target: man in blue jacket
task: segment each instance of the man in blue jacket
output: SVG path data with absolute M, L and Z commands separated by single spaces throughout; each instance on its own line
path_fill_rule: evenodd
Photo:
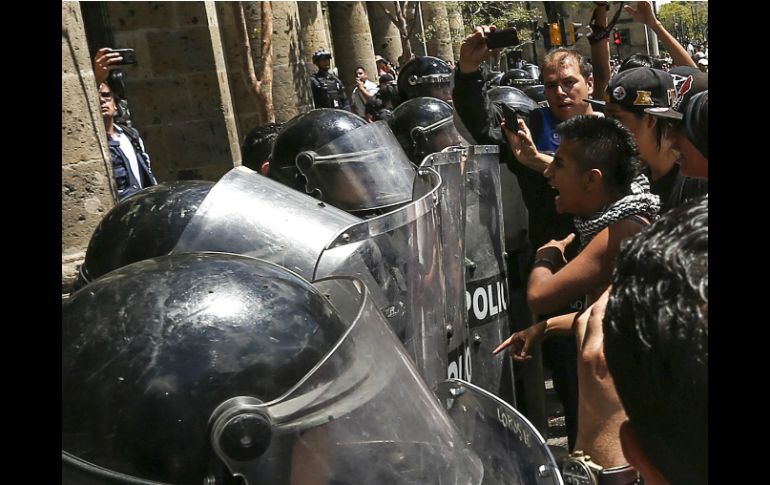
M 99 94 L 100 108 L 108 138 L 109 149 L 118 195 L 118 202 L 147 186 L 157 185 L 157 182 L 150 167 L 150 159 L 145 150 L 143 141 L 136 130 L 130 127 L 118 124 L 114 121 L 117 111 L 117 96 L 106 82 L 99 85 Z

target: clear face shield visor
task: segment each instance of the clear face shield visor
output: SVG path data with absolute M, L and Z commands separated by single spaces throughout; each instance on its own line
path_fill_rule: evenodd
M 438 153 L 449 147 L 457 147 L 468 146 L 469 144 L 460 134 L 455 127 L 452 115 L 426 127 L 415 127 L 411 130 L 410 135 L 413 141 L 415 148 L 415 158 L 421 161 L 427 156 L 433 153 Z
M 391 331 L 360 281 L 350 278 L 329 278 L 313 283 L 329 300 L 349 327 L 341 339 L 311 371 L 283 396 L 267 403 L 248 397 L 236 397 L 224 402 L 212 413 L 210 421 L 211 441 L 216 453 L 234 475 L 243 477 L 247 484 L 264 483 L 347 483 L 440 484 L 480 484 L 483 474 L 481 460 L 465 443 L 438 402 L 417 373 L 409 357 Z
M 298 154 L 295 161 L 298 168 L 306 180 L 306 192 L 311 193 L 320 192 L 320 198 L 338 208 L 350 212 L 379 209 L 409 202 L 412 198 L 412 188 L 416 172 L 414 168 L 385 121 L 379 121 L 356 129 L 334 140 L 315 151 L 306 151 Z

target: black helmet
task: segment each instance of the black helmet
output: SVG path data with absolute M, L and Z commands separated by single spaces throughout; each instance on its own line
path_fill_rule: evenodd
M 520 87 L 535 85 L 537 82 L 530 73 L 522 69 L 510 69 L 500 78 L 499 86 L 509 86 Z
M 463 144 L 463 140 L 454 128 L 452 107 L 447 103 L 439 99 L 431 97 L 418 97 L 407 101 L 401 104 L 393 111 L 393 115 L 389 123 L 401 146 L 415 165 L 419 166 L 426 155 L 440 151 L 448 146 Z M 457 136 L 438 137 L 439 133 L 446 132 L 447 128 Z
M 504 119 L 504 115 L 502 105 L 506 105 L 515 110 L 520 118 L 529 126 L 530 122 L 530 115 L 531 111 L 539 108 L 539 105 L 522 91 L 517 88 L 509 86 L 499 86 L 489 90 L 487 94 L 489 104 L 487 109 L 490 114 L 497 122 L 494 130 L 498 129 L 499 123 Z M 510 129 L 519 129 L 510 127 Z
M 327 278 L 311 284 L 281 266 L 246 257 L 219 253 L 185 253 L 160 257 L 129 265 L 103 277 L 62 302 L 62 482 L 66 484 L 117 483 L 272 484 L 305 483 L 301 477 L 321 476 L 329 483 L 382 483 L 405 484 L 481 483 L 482 463 L 462 439 L 390 330 L 360 281 L 349 278 Z
M 415 171 L 385 121 L 368 124 L 363 118 L 346 111 L 334 109 L 316 109 L 292 118 L 280 132 L 274 143 L 269 176 L 275 180 L 294 189 L 306 192 L 345 211 L 352 212 L 366 211 L 388 207 L 410 201 Z
M 522 89 L 524 93 L 537 103 L 542 106 L 547 100 L 544 93 L 544 84 L 527 87 Z
M 298 169 L 296 163 L 297 155 L 304 151 L 317 149 L 337 138 L 357 128 L 363 127 L 367 124 L 366 120 L 350 112 L 337 109 L 321 108 L 297 115 L 286 123 L 274 142 L 269 177 L 281 183 L 297 190 L 304 191 L 305 181 Z
M 312 60 L 314 64 L 318 64 L 320 60 L 325 59 L 331 59 L 332 55 L 323 48 L 321 48 L 313 54 Z
M 451 103 L 451 95 L 450 82 L 452 70 L 443 60 L 430 56 L 419 56 L 406 63 L 401 69 L 397 81 L 400 95 L 403 100 L 424 96 L 435 97 Z
M 490 88 L 495 86 L 499 86 L 504 73 L 500 72 L 490 72 L 489 78 L 488 79 L 485 84 L 486 84 L 487 88 Z
M 84 262 L 80 267 L 76 289 L 113 270 L 138 261 L 167 254 L 173 249 L 190 220 L 213 186 L 214 182 L 200 181 L 181 181 L 168 185 L 158 185 L 144 189 L 136 194 L 123 200 L 107 213 L 95 230 L 89 243 Z
M 488 98 L 490 103 L 497 104 L 506 104 L 520 112 L 528 112 L 539 107 L 537 103 L 521 90 L 517 88 L 508 86 L 498 86 L 490 89 L 487 93 Z
M 247 396 L 263 403 L 276 399 L 300 381 L 333 347 L 347 328 L 328 301 L 314 286 L 282 267 L 249 257 L 217 253 L 186 253 L 160 257 L 125 266 L 76 293 L 62 303 L 62 448 L 82 471 L 83 460 L 110 470 L 144 479 L 176 483 L 204 483 L 204 476 L 221 476 L 224 468 L 212 454 L 208 430 L 214 409 L 235 396 Z M 270 423 L 260 414 L 242 414 L 240 420 L 230 419 L 220 437 L 224 452 L 244 461 L 265 451 L 270 441 Z

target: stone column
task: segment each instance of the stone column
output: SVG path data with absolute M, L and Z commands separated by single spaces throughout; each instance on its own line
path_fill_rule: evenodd
M 347 96 L 350 100 L 352 90 L 355 86 L 355 79 L 354 70 L 359 65 L 363 66 L 368 73 L 376 73 L 372 43 L 372 39 L 366 7 L 364 2 L 335 2 L 328 3 L 332 28 L 332 39 L 335 46 L 335 59 L 339 72 L 339 76 L 345 87 Z
M 314 71 L 308 71 L 304 56 L 301 47 L 300 32 L 304 31 L 297 4 L 306 2 L 282 1 L 273 1 L 272 5 L 273 11 L 273 100 L 277 122 L 285 122 L 298 114 L 312 109 L 313 105 L 309 81 L 309 76 Z
M 430 32 L 429 37 L 426 41 L 429 55 L 446 60 L 450 60 L 454 61 L 454 54 L 452 50 L 452 43 L 449 20 L 446 6 L 443 2 L 427 1 L 421 2 L 422 8 L 424 25 L 426 32 Z
M 463 40 L 466 36 L 464 30 L 464 24 L 461 12 L 459 6 L 455 4 L 447 4 L 447 11 L 449 19 L 449 24 L 452 43 L 452 48 L 455 61 L 458 61 L 460 56 L 460 47 Z
M 116 196 L 106 135 L 99 108 L 99 99 L 79 6 L 79 2 L 62 2 L 62 11 L 62 218 L 62 293 L 70 293 L 77 274 L 76 266 L 82 263 L 90 237 L 103 216 L 115 205 Z
M 380 55 L 384 57 L 395 64 L 402 51 L 399 29 L 393 23 L 383 9 L 384 6 L 394 15 L 392 2 L 366 2 L 375 55 Z
M 298 1 L 297 5 L 300 27 L 300 48 L 297 53 L 299 62 L 302 66 L 307 92 L 302 101 L 304 112 L 313 108 L 312 92 L 310 91 L 309 76 L 318 70 L 312 61 L 312 54 L 322 48 L 334 55 L 334 51 L 328 26 L 327 12 L 320 1 Z M 336 61 L 333 57 L 332 67 Z

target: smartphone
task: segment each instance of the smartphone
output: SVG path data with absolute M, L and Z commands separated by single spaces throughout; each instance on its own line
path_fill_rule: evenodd
M 486 43 L 488 49 L 495 49 L 504 47 L 517 46 L 520 42 L 517 31 L 515 27 L 508 27 L 510 28 L 496 30 L 485 37 Z
M 516 133 L 519 129 L 518 121 L 518 117 L 516 111 L 508 105 L 503 103 L 501 106 L 502 111 L 505 122 L 505 125 L 510 132 Z
M 125 49 L 113 49 L 112 52 L 121 54 L 122 60 L 114 65 L 122 65 L 137 64 L 137 61 L 134 49 L 127 48 Z

